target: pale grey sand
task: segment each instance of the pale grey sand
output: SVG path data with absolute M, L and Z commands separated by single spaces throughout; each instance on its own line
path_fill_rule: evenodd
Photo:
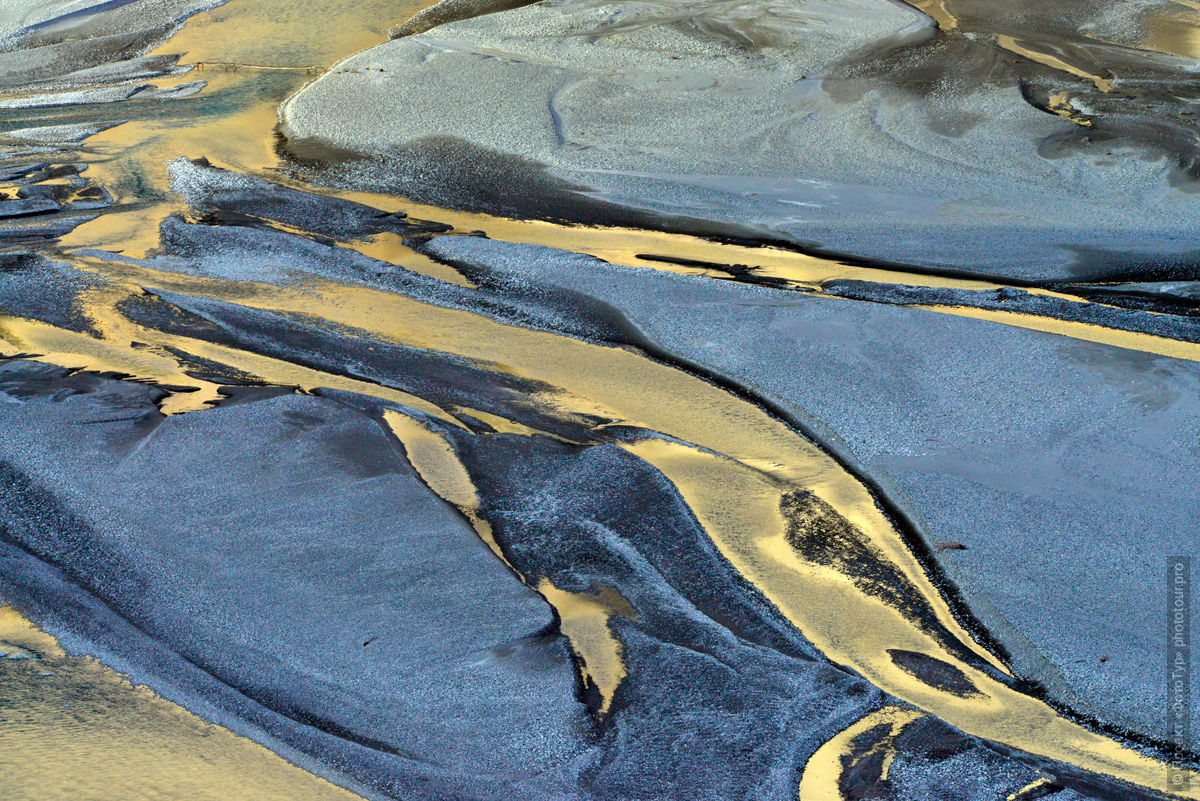
M 136 677 L 166 691 L 198 682 L 200 696 L 222 710 L 220 717 L 314 754 L 331 769 L 368 780 L 392 795 L 410 798 L 422 782 L 441 781 L 442 791 L 494 798 L 526 797 L 513 782 L 565 760 L 583 747 L 584 709 L 576 702 L 573 669 L 560 637 L 545 633 L 553 622 L 548 606 L 495 558 L 461 518 L 428 492 L 378 423 L 333 400 L 287 395 L 165 420 L 154 405 L 158 390 L 25 362 L 0 364 L 4 540 L 63 568 L 67 579 L 137 628 L 137 637 L 96 642 L 136 667 Z M 104 629 L 105 619 L 73 618 L 70 607 L 45 610 L 49 620 L 80 636 Z M 157 664 L 153 657 L 164 645 L 177 655 Z M 36 588 L 25 586 L 5 591 L 12 601 Z M 11 586 L 18 573 L 6 568 L 4 578 Z
M 1031 279 L 1165 269 L 1193 258 L 1196 245 L 1187 232 L 1200 220 L 1200 196 L 1175 180 L 1175 155 L 1129 137 L 1121 113 L 1106 113 L 1090 147 L 1088 130 L 1031 104 L 1029 92 L 1048 96 L 1056 81 L 1094 105 L 1111 102 L 1087 80 L 997 53 L 984 34 L 939 34 L 930 19 L 901 4 L 870 0 L 788 4 L 695 2 L 629 6 L 569 0 L 454 22 L 374 48 L 345 61 L 284 104 L 282 129 L 296 155 L 330 152 L 365 157 L 356 170 L 326 172 L 326 180 L 360 182 L 442 202 L 478 207 L 482 156 L 496 151 L 491 179 L 500 186 L 541 170 L 564 185 L 514 202 L 522 214 L 571 214 L 571 198 L 597 199 L 628 208 L 736 225 L 747 235 L 782 237 L 816 247 L 889 261 Z M 1141 52 L 1137 68 L 1175 75 L 1181 88 L 1194 79 L 1198 63 Z M 505 167 L 500 156 L 526 158 L 530 163 Z M 436 151 L 436 173 L 426 165 Z
M 424 488 L 380 420 L 385 403 L 352 393 L 245 385 L 249 377 L 175 349 L 191 373 L 231 384 L 220 407 L 164 418 L 156 406 L 165 393 L 153 386 L 18 360 L 0 366 L 1 593 L 79 652 L 92 653 L 190 709 L 274 748 L 312 770 L 378 797 L 500 799 L 794 798 L 803 765 L 828 738 L 891 699 L 854 673 L 831 664 L 730 567 L 665 476 L 592 429 L 597 422 L 562 415 L 532 400 L 554 389 L 491 364 L 383 340 L 366 332 L 226 301 L 156 290 L 133 295 L 112 312 L 132 324 L 409 392 L 446 408 L 472 408 L 550 432 L 530 437 L 426 423 L 442 433 L 468 473 L 492 535 L 527 581 L 587 595 L 615 589 L 629 609 L 609 618 L 625 672 L 604 718 L 596 691 L 581 685 L 547 606 L 520 583 L 457 514 Z M 436 225 L 181 162 L 174 174 L 203 222 L 165 222 L 161 250 L 146 265 L 194 275 L 302 287 L 314 278 L 366 285 L 535 329 L 681 355 L 746 396 L 779 400 L 925 520 L 929 532 L 952 531 L 988 564 L 960 567 L 969 600 L 988 599 L 996 561 L 1024 535 L 998 520 L 961 534 L 958 516 L 1022 514 L 1019 496 L 980 510 L 981 491 L 953 469 L 954 446 L 924 443 L 933 433 L 963 427 L 962 441 L 1001 466 L 1033 461 L 1024 444 L 1040 422 L 1080 450 L 1088 444 L 1058 430 L 1080 407 L 987 379 L 1045 365 L 1035 378 L 1059 377 L 1061 353 L 1035 336 L 996 335 L 988 324 L 833 298 L 816 298 L 611 266 L 566 252 L 450 235 L 433 239 L 432 251 L 474 266 L 478 289 L 455 286 L 356 254 L 332 242 L 381 232 L 424 237 Z M 897 741 L 896 772 L 884 783 L 868 737 L 852 745 L 845 787 L 915 800 L 934 787 L 949 799 L 1012 794 L 1044 773 L 1083 797 L 1149 797 L 1103 779 L 966 736 L 931 718 Z M 95 277 L 31 259 L 0 275 L 0 310 L 86 331 L 87 319 L 66 314 Z M 1041 656 L 1032 648 L 1017 657 L 1036 676 L 1062 654 L 1091 655 L 1094 631 L 1080 613 L 1101 581 L 1140 581 L 1104 573 L 1125 557 L 1117 552 L 1058 620 L 1037 605 L 1046 595 L 1019 596 L 1003 607 L 1032 641 L 1061 636 Z M 1131 699 L 1139 692 L 1140 645 L 1119 628 L 1126 599 L 1117 592 L 1103 620 L 1117 629 Z M 1049 470 L 1062 486 L 1040 499 L 1050 514 L 1080 514 L 1077 491 L 1093 484 Z M 1080 706 L 1122 723 L 1140 710 L 1109 710 L 1104 689 Z M 887 459 L 918 451 L 952 467 L 894 467 Z M 1068 571 L 1081 560 L 1056 544 L 1045 551 Z M 1112 389 L 1116 419 L 1128 417 L 1118 386 Z M 1045 420 L 1021 405 L 1029 399 L 1046 403 Z M 1116 531 L 1133 509 L 1109 511 Z M 947 501 L 935 496 L 947 483 L 962 490 Z M 1140 475 L 1138 489 L 1154 488 L 1155 475 Z
M 103 130 L 105 126 L 97 124 L 79 123 L 42 126 L 9 130 L 5 132 L 4 136 L 20 140 L 43 143 L 55 143 L 62 144 L 78 142 L 91 136 Z
M 919 520 L 931 547 L 942 541 L 962 542 L 968 549 L 941 551 L 936 557 L 963 589 L 969 606 L 1010 649 L 1020 672 L 1045 684 L 1054 698 L 1110 722 L 1164 738 L 1163 679 L 1167 559 L 1194 551 L 1200 495 L 1188 477 L 1200 468 L 1200 367 L 1188 362 L 928 311 L 802 295 L 616 266 L 565 251 L 465 237 L 438 237 L 429 246 L 439 256 L 587 293 L 619 309 L 651 341 L 799 410 Z M 1193 710 L 1193 732 L 1200 731 L 1200 717 Z
M 201 79 L 158 88 L 149 81 L 186 72 L 175 55 L 146 55 L 168 37 L 191 15 L 220 4 L 220 0 L 106 0 L 102 2 L 14 2 L 0 9 L 0 178 L 11 186 L 0 201 L 0 253 L 33 251 L 47 246 L 94 216 L 78 213 L 112 205 L 111 187 L 91 186 L 83 174 L 96 156 L 85 141 L 97 133 L 122 124 L 133 116 L 157 115 L 150 103 L 193 97 L 207 85 Z M 131 110 L 124 104 L 135 98 L 141 110 Z
M 140 85 L 121 85 L 110 87 L 61 92 L 53 92 L 0 99 L 0 108 L 7 109 L 41 108 L 87 104 L 102 104 L 124 101 L 146 88 L 146 84 Z
M 199 11 L 220 5 L 223 0 L 7 0 L 0 12 L 0 86 L 7 90 L 24 89 L 32 85 L 75 74 L 65 85 L 151 77 L 145 67 L 152 64 L 161 68 L 151 74 L 161 74 L 174 60 L 160 58 L 144 60 L 143 55 L 174 32 L 182 21 Z
M 160 271 L 162 283 L 105 308 L 100 277 L 34 253 L 115 201 L 86 179 L 92 133 L 161 108 L 226 99 L 196 80 L 157 90 L 149 82 L 182 72 L 174 57 L 144 55 L 211 0 L 13 1 L 0 10 L 0 176 L 13 185 L 0 203 L 0 315 L 91 336 L 108 322 L 139 337 L 127 351 L 175 359 L 186 373 L 225 385 L 215 406 L 165 418 L 159 407 L 172 387 L 19 359 L 0 360 L 0 594 L 78 653 L 92 655 L 174 701 L 368 797 L 415 799 L 793 799 L 808 759 L 841 730 L 895 699 L 822 654 L 729 564 L 669 479 L 620 445 L 662 434 L 556 408 L 552 381 L 439 350 L 437 331 L 406 344 L 308 315 L 259 309 L 238 291 L 306 293 L 327 281 L 389 293 L 513 326 L 617 347 L 707 379 L 815 439 L 872 489 L 964 621 L 1069 714 L 1163 755 L 1166 558 L 1194 550 L 1200 429 L 1200 368 L 1192 363 L 908 307 L 915 303 L 1015 310 L 1196 342 L 1197 144 L 1188 118 L 1197 61 L 1146 49 L 1138 31 L 1161 3 L 945 0 L 955 28 L 890 0 L 554 2 L 448 23 L 481 10 L 473 0 L 450 0 L 397 31 L 411 35 L 348 59 L 293 97 L 280 112 L 290 175 L 516 215 L 647 225 L 794 243 L 933 270 L 985 273 L 1020 281 L 1067 280 L 1090 304 L 1012 288 L 962 291 L 846 281 L 825 284 L 826 297 L 615 266 L 566 251 L 447 234 L 449 226 L 181 160 L 172 163 L 173 188 L 191 209 L 161 220 L 159 247 L 145 257 L 89 250 L 71 256 Z M 1005 799 L 1040 777 L 1057 800 L 1150 798 L 1122 783 L 966 735 L 928 716 L 887 744 L 885 726 L 848 742 L 838 790 L 849 799 Z M 459 512 L 431 492 L 384 421 L 384 411 L 412 416 L 443 436 L 467 475 L 501 562 Z M 605 624 L 624 674 L 606 699 L 562 633 L 563 622 L 535 589 L 543 583 L 613 606 Z M 354 392 L 261 385 L 252 375 L 176 345 L 224 351 L 410 393 L 461 417 L 459 428 Z M 456 285 L 344 248 L 383 235 L 450 263 L 475 285 Z M 927 655 L 906 650 L 892 661 L 926 684 L 968 697 L 976 688 L 962 671 Z M 1082 66 L 1078 76 L 1015 55 L 1001 40 Z M 488 414 L 548 433 L 517 436 L 492 428 Z M 904 609 L 930 602 L 914 590 Z

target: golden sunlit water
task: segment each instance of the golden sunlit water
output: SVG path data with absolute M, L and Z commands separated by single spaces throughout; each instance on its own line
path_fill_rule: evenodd
M 1144 22 L 1146 35 L 1142 45 L 1146 48 L 1189 58 L 1200 59 L 1200 3 L 1175 1 L 1169 5 L 1148 9 L 1149 18 Z
M 156 52 L 178 54 L 194 69 L 160 84 L 205 79 L 204 102 L 168 106 L 158 116 L 126 123 L 89 138 L 89 179 L 114 193 L 118 205 L 62 239 L 58 255 L 110 282 L 86 293 L 82 310 L 97 332 L 84 335 L 22 318 L 0 318 L 0 346 L 6 355 L 26 354 L 70 368 L 119 373 L 176 388 L 162 407 L 169 414 L 200 413 L 219 398 L 217 384 L 190 375 L 174 354 L 181 351 L 229 366 L 266 382 L 309 390 L 325 386 L 378 397 L 459 427 L 470 416 L 509 434 L 544 434 L 471 407 L 442 408 L 408 393 L 133 323 L 117 312 L 117 305 L 148 287 L 306 316 L 366 332 L 380 340 L 445 353 L 553 388 L 530 400 L 580 420 L 593 416 L 669 436 L 620 443 L 669 478 L 726 559 L 823 653 L 914 708 L 889 707 L 855 723 L 822 747 L 806 767 L 799 789 L 801 799 L 832 799 L 851 739 L 875 725 L 888 725 L 893 735 L 927 713 L 973 735 L 1167 793 L 1164 764 L 1069 720 L 1050 706 L 1009 686 L 1005 664 L 970 636 L 866 487 L 823 450 L 759 407 L 691 374 L 627 350 L 534 331 L 370 288 L 314 279 L 295 287 L 183 275 L 79 251 L 96 248 L 139 258 L 158 247 L 158 224 L 187 208 L 169 189 L 166 162 L 179 157 L 206 158 L 215 166 L 451 225 L 458 231 L 482 230 L 495 239 L 553 246 L 640 268 L 716 276 L 707 268 L 662 262 L 652 256 L 751 267 L 757 275 L 782 280 L 788 288 L 819 293 L 825 281 L 851 279 L 923 287 L 994 290 L 1001 284 L 858 266 L 781 249 L 719 244 L 695 237 L 619 228 L 585 228 L 451 211 L 385 196 L 301 186 L 277 171 L 274 137 L 279 103 L 343 57 L 384 41 L 386 29 L 423 6 L 379 0 L 235 0 L 194 18 Z M 39 658 L 0 660 L 10 704 L 0 718 L 0 759 L 20 763 L 27 798 L 76 798 L 99 786 L 144 798 L 329 798 L 350 796 L 249 741 L 202 721 L 90 660 L 73 659 L 9 609 L 0 611 L 0 637 Z M 627 672 L 611 618 L 633 613 L 614 591 L 593 596 L 567 592 L 544 580 L 532 587 L 554 607 L 585 679 L 599 693 L 604 713 Z M 911 606 L 898 607 L 868 590 L 850 566 L 811 559 L 789 539 L 788 502 L 798 492 L 811 493 L 862 539 L 870 556 L 894 571 L 917 593 Z M 498 558 L 506 559 L 479 510 L 476 489 L 446 440 L 413 418 L 389 410 L 385 419 L 426 485 L 464 514 Z M 932 305 L 929 312 L 954 314 L 1198 362 L 1200 345 L 1026 314 Z M 339 245 L 439 279 L 470 285 L 457 272 L 409 249 L 393 235 Z M 979 692 L 965 697 L 933 686 L 897 666 L 888 653 L 896 648 L 928 655 L 961 669 Z M 1111 89 L 1111 83 L 1015 39 L 1001 36 L 1001 47 Z M 956 25 L 941 1 L 921 4 L 947 29 Z M 91 700 L 70 712 L 62 701 L 74 692 Z M 1074 303 L 1078 299 L 1044 290 L 1029 291 Z M 1180 797 L 1200 798 L 1200 789 L 1188 789 Z
M 199 718 L 142 687 L 135 686 L 94 659 L 68 656 L 54 640 L 8 606 L 0 606 L 0 765 L 5 799 L 126 799 L 212 801 L 353 801 L 359 797 L 297 768 L 265 748 Z
M 841 798 L 839 782 L 846 767 L 876 751 L 882 751 L 884 755 L 881 778 L 886 779 L 894 754 L 890 747 L 895 737 L 908 725 L 925 717 L 919 711 L 894 706 L 887 706 L 861 718 L 826 742 L 809 760 L 802 775 L 799 791 L 800 801 L 816 801 Z M 856 754 L 852 744 L 856 738 L 880 726 L 887 728 L 887 735 L 866 753 Z

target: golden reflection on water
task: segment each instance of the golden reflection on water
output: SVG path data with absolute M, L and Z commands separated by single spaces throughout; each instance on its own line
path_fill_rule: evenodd
M 138 688 L 93 660 L 68 657 L 46 636 L 10 609 L 0 607 L 0 640 L 29 659 L 0 658 L 0 770 L 5 800 L 186 799 L 190 801 L 350 801 L 358 797 L 286 762 L 268 749 L 199 718 L 143 688 Z M 308 71 L 264 72 L 231 67 L 202 69 L 156 81 L 161 87 L 201 78 L 209 82 L 202 96 L 216 98 L 212 105 L 192 99 L 161 104 L 163 115 L 125 123 L 89 138 L 89 179 L 114 193 L 120 206 L 69 234 L 62 247 L 103 247 L 140 256 L 158 244 L 158 222 L 184 206 L 167 189 L 165 162 L 180 155 L 220 154 L 225 165 L 250 171 L 274 164 L 271 136 L 277 104 L 308 79 Z M 175 37 L 156 52 L 184 53 L 183 63 L 211 61 L 282 66 L 322 65 L 385 40 L 387 26 L 421 8 L 423 3 L 391 0 L 232 0 L 225 6 L 193 17 Z M 73 368 L 124 373 L 145 380 L 192 390 L 173 392 L 162 407 L 167 414 L 199 410 L 218 397 L 216 384 L 189 376 L 164 348 L 172 345 L 172 337 L 139 338 L 140 330 L 117 314 L 93 314 L 102 335 L 92 337 L 17 318 L 0 318 L 0 354 L 40 353 L 40 359 Z M 323 375 L 286 362 L 243 354 L 235 360 L 221 345 L 203 345 L 188 352 L 220 362 L 240 361 L 254 376 L 283 385 L 336 387 L 361 393 L 363 382 Z M 375 393 L 453 422 L 448 415 L 419 398 L 377 388 Z M 106 309 L 131 289 L 93 291 L 85 301 L 90 309 Z
M 390 430 L 402 444 L 409 462 L 425 484 L 444 500 L 459 510 L 468 520 L 477 533 L 493 553 L 511 569 L 523 582 L 528 583 L 525 577 L 512 565 L 495 539 L 490 524 L 480 516 L 478 494 L 467 472 L 444 437 L 410 417 L 392 410 L 385 410 L 384 419 Z
M 998 290 L 1008 285 L 980 278 L 961 278 L 858 265 L 770 246 L 760 247 L 714 242 L 694 236 L 635 229 L 570 226 L 535 220 L 519 220 L 431 207 L 376 193 L 306 188 L 392 213 L 404 211 L 416 218 L 438 220 L 461 232 L 484 230 L 492 240 L 548 246 L 593 256 L 613 264 L 722 279 L 728 275 L 717 268 L 729 265 L 747 267 L 755 277 L 781 280 L 786 288 L 820 293 L 823 283 L 838 280 L 853 280 L 902 286 L 972 290 Z M 992 311 L 949 305 L 914 306 L 931 312 L 986 319 L 991 322 L 1192 361 L 1200 361 L 1200 345 L 1087 323 L 1013 312 Z M 426 263 L 428 258 L 400 246 L 390 252 L 386 261 L 456 283 L 468 285 L 456 272 L 453 279 L 438 275 Z M 1095 306 L 1108 304 L 1038 287 L 1024 287 L 1021 291 L 1066 303 Z M 713 264 L 709 267 L 668 263 L 653 256 Z M 304 186 L 273 175 L 277 182 L 297 189 Z
M 413 250 L 403 243 L 403 239 L 396 233 L 384 232 L 375 235 L 366 240 L 347 243 L 342 245 L 371 258 L 397 265 L 402 265 L 404 269 L 432 277 L 450 283 L 470 288 L 476 287 L 454 269 Z
M 96 263 L 94 269 L 111 268 L 106 277 L 126 280 L 131 295 L 140 286 L 228 300 L 258 309 L 299 313 L 371 333 L 383 340 L 458 355 L 490 368 L 559 387 L 555 393 L 536 399 L 555 409 L 580 416 L 593 415 L 663 433 L 728 456 L 739 470 L 747 470 L 765 485 L 755 491 L 777 509 L 780 487 L 808 487 L 879 543 L 880 550 L 933 602 L 942 623 L 962 642 L 971 643 L 921 569 L 863 487 L 819 449 L 753 405 L 687 373 L 648 360 L 633 352 L 505 325 L 459 310 L 445 309 L 370 288 L 342 286 L 315 281 L 301 289 L 257 285 L 249 292 L 245 284 L 162 272 L 135 265 Z M 795 621 L 838 662 L 855 665 L 880 646 L 881 637 L 846 638 L 837 633 L 846 622 L 805 616 Z M 475 493 L 464 473 L 437 453 L 446 449 L 423 446 L 429 468 L 420 469 L 427 482 L 447 500 L 468 512 L 475 506 Z M 138 327 L 125 333 L 124 338 L 205 356 L 254 375 L 259 368 L 249 356 L 228 348 L 218 355 L 207 343 Z M 909 632 L 913 625 L 892 609 L 898 633 L 885 635 L 917 649 L 913 636 L 929 648 L 938 647 L 928 635 Z M 847 603 L 860 603 L 849 619 L 863 621 L 876 617 L 878 603 L 851 594 Z M 406 447 L 418 432 L 399 415 L 388 415 L 389 422 Z M 85 308 L 88 317 L 108 319 L 101 328 L 114 328 L 120 315 L 110 306 Z M 730 522 L 753 520 L 751 499 L 728 506 Z M 796 596 L 795 609 L 803 612 L 805 585 L 790 578 L 778 590 Z M 359 391 L 393 400 L 397 392 L 362 383 Z M 973 645 L 978 656 L 1004 669 L 987 651 Z M 895 680 L 911 684 L 912 676 L 893 670 Z M 724 527 L 714 524 L 709 533 L 724 537 Z
M 958 28 L 958 21 L 948 9 L 945 0 L 906 0 L 909 4 L 931 17 L 938 23 L 940 29 L 944 31 L 954 30 Z
M 1189 361 L 1200 361 L 1200 344 L 1186 342 L 1144 333 L 1124 331 L 1083 323 L 1023 313 L 968 307 L 915 305 L 918 309 L 967 317 L 1010 326 L 1059 335 L 1064 337 Z
M 1089 80 L 1102 92 L 1113 92 L 1112 78 L 1090 72 L 1083 67 L 1066 60 L 1064 54 L 1048 52 L 1040 43 L 1016 38 L 1006 34 L 999 34 L 996 39 L 999 46 L 1014 53 L 1046 66 Z
M 693 451 L 677 443 L 649 440 L 629 448 L 668 475 L 728 560 L 821 650 L 835 662 L 851 666 L 878 687 L 946 721 L 963 731 L 1148 787 L 1168 790 L 1162 764 L 1069 721 L 1044 703 L 1010 688 L 982 671 L 963 662 L 906 619 L 899 610 L 862 592 L 851 575 L 805 561 L 788 543 L 777 485 L 744 466 L 733 470 L 724 457 Z M 965 698 L 928 686 L 897 666 L 888 655 L 888 649 L 901 649 L 931 655 L 960 669 L 980 692 Z M 910 558 L 896 536 L 870 529 L 872 544 L 904 569 L 906 578 L 914 579 Z M 855 525 L 868 524 L 869 515 L 845 515 Z M 926 580 L 919 585 L 928 598 L 938 597 Z M 843 515 L 847 505 L 831 504 Z M 820 487 L 820 482 L 804 481 L 810 487 Z
M 313 77 L 308 70 L 328 67 L 339 59 L 387 40 L 387 27 L 430 4 L 424 0 L 230 0 L 224 5 L 196 16 L 152 54 L 182 54 L 181 64 L 223 62 L 221 69 L 195 68 L 185 79 L 209 81 L 199 100 L 164 102 L 162 115 L 126 123 L 88 138 L 87 145 L 101 154 L 89 163 L 88 178 L 116 195 L 122 206 L 78 228 L 62 240 L 63 248 L 101 247 L 141 256 L 158 244 L 158 223 L 171 213 L 185 210 L 180 199 L 169 192 L 165 164 L 173 158 L 207 156 L 219 165 L 245 172 L 258 172 L 276 164 L 272 134 L 277 122 L 277 105 Z M 293 71 L 266 71 L 234 65 L 250 65 L 306 68 Z M 173 75 L 169 82 L 185 80 Z
M 1183 3 L 1176 1 L 1170 6 L 1159 6 L 1151 8 L 1143 22 L 1146 34 L 1141 46 L 1149 49 L 1194 59 L 1200 59 L 1200 4 L 1192 3 Z
M 184 63 L 211 62 L 304 68 L 299 70 L 205 69 L 207 104 L 184 105 L 160 118 L 130 122 L 87 140 L 97 154 L 87 177 L 116 194 L 122 206 L 66 236 L 61 250 L 73 262 L 114 282 L 86 295 L 83 311 L 100 332 L 95 338 L 12 317 L 0 321 L 5 353 L 38 352 L 45 361 L 92 370 L 112 370 L 191 391 L 174 391 L 163 407 L 172 414 L 201 410 L 217 397 L 216 384 L 189 376 L 168 348 L 206 358 L 272 383 L 307 388 L 332 387 L 375 396 L 460 426 L 462 416 L 488 417 L 477 409 L 443 409 L 410 394 L 214 344 L 135 326 L 116 311 L 115 304 L 149 286 L 263 309 L 301 313 L 368 332 L 382 340 L 454 354 L 496 370 L 557 387 L 530 400 L 577 418 L 592 415 L 666 434 L 679 442 L 652 439 L 624 445 L 672 480 L 724 555 L 830 659 L 862 673 L 880 688 L 972 734 L 1166 791 L 1163 765 L 1073 723 L 959 658 L 909 614 L 861 590 L 853 575 L 807 560 L 787 542 L 782 506 L 785 494 L 801 488 L 813 493 L 869 540 L 873 554 L 903 575 L 951 637 L 1002 674 L 1006 668 L 963 630 L 908 548 L 861 483 L 812 443 L 757 407 L 689 374 L 651 361 L 633 352 L 501 324 L 467 312 L 440 308 L 374 289 L 313 280 L 301 288 L 209 279 L 73 255 L 75 248 L 98 247 L 140 256 L 158 246 L 158 222 L 184 207 L 168 190 L 165 162 L 180 156 L 209 158 L 214 164 L 277 180 L 271 136 L 279 103 L 308 79 L 309 68 L 328 67 L 337 58 L 384 40 L 386 25 L 419 9 L 423 3 L 271 0 L 236 0 L 194 19 L 159 51 L 185 54 Z M 561 247 L 630 266 L 717 275 L 720 270 L 665 264 L 643 254 L 752 266 L 759 274 L 811 289 L 835 277 L 967 289 L 996 288 L 993 282 L 935 277 L 863 267 L 777 249 L 718 245 L 693 237 L 623 229 L 590 229 L 453 212 L 366 193 L 326 192 L 381 208 L 448 223 L 460 230 L 484 229 L 493 238 Z M 614 606 L 543 583 L 536 588 L 557 608 L 563 629 L 607 707 L 624 674 L 620 647 L 608 623 Z M 497 555 L 504 558 L 478 508 L 477 492 L 446 440 L 406 415 L 388 413 L 386 420 L 428 486 L 462 511 Z M 1190 359 L 1200 359 L 1198 346 L 1025 315 L 937 306 L 937 310 Z M 886 652 L 894 647 L 931 655 L 959 667 L 980 691 L 967 699 L 932 687 L 895 665 Z M 341 244 L 439 278 L 466 283 L 452 271 L 412 252 L 395 236 Z M 812 781 L 824 783 L 816 756 Z M 511 422 L 508 431 L 537 434 Z
M 674 483 L 725 556 L 834 662 L 852 667 L 881 688 L 971 733 L 1149 787 L 1165 789 L 1162 764 L 1066 720 L 1045 704 L 1020 693 L 962 661 L 903 612 L 857 589 L 852 575 L 805 561 L 785 540 L 781 503 L 784 492 L 801 487 L 815 493 L 869 538 L 876 553 L 901 572 L 933 608 L 940 623 L 981 658 L 1003 668 L 962 630 L 903 542 L 861 484 L 815 446 L 761 410 L 692 375 L 650 361 L 632 352 L 501 324 L 465 311 L 441 308 L 369 288 L 317 284 L 301 290 L 261 286 L 239 302 L 256 308 L 309 314 L 371 333 L 383 340 L 455 354 L 506 373 L 551 384 L 560 389 L 536 400 L 568 413 L 597 414 L 609 420 L 667 434 L 682 441 L 649 440 L 625 446 L 660 470 Z M 432 442 L 414 449 L 413 434 L 424 428 L 397 414 L 387 418 L 424 478 L 445 499 L 468 513 L 477 506 L 477 493 L 449 448 Z M 886 652 L 893 647 L 933 655 L 962 669 L 981 692 L 966 699 L 930 686 L 895 665 Z M 229 294 L 229 282 L 114 264 L 114 270 L 144 285 L 218 297 Z M 239 351 L 229 350 L 221 361 L 248 372 L 255 370 Z M 172 336 L 173 345 L 187 352 L 205 352 L 203 344 Z M 366 384 L 359 390 L 382 397 L 381 388 Z M 156 332 L 146 329 L 138 333 L 155 343 Z
M 804 768 L 799 789 L 799 801 L 834 801 L 843 797 L 839 785 L 843 772 L 857 760 L 882 749 L 884 756 L 880 779 L 886 779 L 895 754 L 891 747 L 894 738 L 908 725 L 924 716 L 920 711 L 894 706 L 887 706 L 861 718 L 823 744 L 809 759 Z M 854 748 L 855 739 L 878 726 L 887 726 L 888 734 L 868 752 L 860 755 Z
M 1060 91 L 1050 95 L 1047 108 L 1056 115 L 1083 127 L 1094 127 L 1094 122 L 1085 116 L 1070 103 L 1074 93 L 1070 91 Z
M 632 618 L 634 612 L 614 589 L 599 593 L 594 597 L 562 590 L 544 577 L 532 586 L 558 613 L 561 633 L 567 637 L 579 661 L 581 674 L 586 682 L 595 688 L 601 699 L 599 711 L 602 715 L 608 712 L 617 688 L 627 674 L 623 659 L 623 647 L 609 627 L 608 619 L 615 611 Z M 383 416 L 393 434 L 401 441 L 409 461 L 425 483 L 440 497 L 460 510 L 490 549 L 525 583 L 530 583 L 510 562 L 495 539 L 491 526 L 479 513 L 479 498 L 470 477 L 450 446 L 442 436 L 408 416 L 388 409 Z M 542 433 L 475 410 L 461 411 L 494 424 L 501 433 L 538 434 Z
M 1039 778 L 1011 794 L 1007 797 L 1006 801 L 1026 801 L 1026 799 L 1031 799 L 1043 797 L 1039 791 L 1046 789 L 1052 784 L 1051 780 L 1047 778 Z
M 602 700 L 598 711 L 603 715 L 609 711 L 616 689 L 627 674 L 623 659 L 623 647 L 610 628 L 609 619 L 614 613 L 613 605 L 606 595 L 615 594 L 614 590 L 596 597 L 561 590 L 547 579 L 542 579 L 535 588 L 555 609 L 559 616 L 561 630 L 569 639 L 580 662 L 580 669 L 587 683 L 595 687 Z
M 53 638 L 39 630 L 10 607 L 0 605 L 0 774 L 4 801 L 102 801 L 108 799 L 215 801 L 354 801 L 357 796 L 316 777 L 253 742 L 203 720 L 91 659 L 68 656 Z

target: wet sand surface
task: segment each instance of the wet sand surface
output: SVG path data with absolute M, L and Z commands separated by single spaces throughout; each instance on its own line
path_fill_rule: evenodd
M 284 105 L 282 129 L 294 155 L 341 153 L 343 165 L 322 164 L 313 174 L 478 208 L 587 222 L 620 217 L 644 226 L 665 215 L 756 238 L 775 238 L 834 253 L 1025 281 L 1187 275 L 1196 248 L 1184 232 L 1196 224 L 1194 61 L 1154 44 L 1154 20 L 1168 14 L 1195 21 L 1196 10 L 1173 3 L 942 3 L 927 17 L 906 4 L 869 0 L 792 4 L 695 2 L 673 17 L 672 3 L 621 7 L 579 0 L 456 21 L 355 55 Z M 348 124 L 347 108 L 376 107 L 377 115 Z M 524 186 L 516 197 L 500 188 L 517 180 Z M 433 188 L 421 175 L 440 175 Z
M 138 687 L 92 658 L 68 656 L 57 642 L 9 607 L 0 608 L 0 684 L 4 705 L 0 734 L 3 748 L 0 765 L 6 796 L 14 798 L 190 798 L 217 801 L 232 798 L 348 800 L 357 796 L 310 775 L 262 748 L 161 699 L 146 687 Z
M 448 3 L 142 0 L 28 6 L 0 18 L 0 599 L 0 787 L 12 798 L 330 798 L 1195 798 L 1196 738 L 1175 739 L 1165 724 L 1162 664 L 1165 560 L 1194 550 L 1200 344 L 1194 279 L 1190 5 L 929 3 L 532 5 Z M 725 135 L 751 117 L 765 122 L 750 138 Z

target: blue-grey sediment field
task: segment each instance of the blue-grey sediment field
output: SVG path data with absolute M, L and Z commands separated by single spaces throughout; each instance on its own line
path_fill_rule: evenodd
M 1189 702 L 1188 583 L 1200 526 L 1200 6 L 1189 0 L 628 0 L 442 0 L 0 0 L 0 799 L 797 799 L 1200 799 L 1200 716 Z

